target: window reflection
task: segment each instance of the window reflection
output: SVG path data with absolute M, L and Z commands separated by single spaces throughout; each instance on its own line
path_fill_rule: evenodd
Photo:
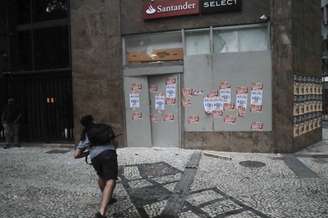
M 210 54 L 210 34 L 209 30 L 207 31 L 198 31 L 186 32 L 186 53 L 189 57 L 189 55 Z
M 228 30 L 214 30 L 213 37 L 214 53 L 221 53 L 240 52 L 259 51 L 263 51 L 268 49 L 268 44 L 267 29 L 264 27 L 257 27 L 253 28 L 247 28 Z

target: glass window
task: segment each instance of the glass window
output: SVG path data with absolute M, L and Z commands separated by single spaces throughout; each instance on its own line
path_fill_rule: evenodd
M 36 69 L 47 69 L 69 67 L 69 56 L 68 27 L 56 27 L 54 28 L 48 28 L 36 30 L 34 33 L 35 57 L 35 61 Z
M 255 28 L 247 28 L 227 30 L 214 30 L 213 35 L 214 53 L 221 53 L 238 52 L 259 51 L 268 50 L 268 44 L 267 29 L 264 27 L 257 27 Z
M 60 19 L 68 17 L 68 4 L 69 4 L 68 0 L 33 0 L 34 4 L 33 5 L 33 17 L 34 21 L 44 21 L 49 20 Z
M 214 53 L 219 53 L 234 52 L 238 52 L 238 36 L 237 31 L 214 31 L 213 35 L 214 49 Z
M 260 51 L 267 50 L 268 44 L 266 34 L 267 36 L 267 29 L 265 28 L 254 28 L 250 29 L 243 29 L 239 30 L 239 36 L 240 50 L 241 52 L 254 51 Z
M 131 36 L 125 38 L 126 45 L 127 61 L 129 64 L 138 63 L 142 63 L 164 61 L 179 61 L 183 60 L 183 47 L 181 33 L 179 32 L 166 32 L 166 33 Z
M 186 55 L 190 56 L 191 55 L 210 54 L 210 36 L 209 31 L 189 31 L 191 32 L 186 32 L 185 36 L 186 42 Z

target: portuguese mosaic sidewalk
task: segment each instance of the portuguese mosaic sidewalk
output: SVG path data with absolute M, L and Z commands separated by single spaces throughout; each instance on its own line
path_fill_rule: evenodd
M 296 154 L 259 154 L 216 152 L 167 148 L 126 148 L 118 149 L 119 168 L 119 180 L 114 195 L 119 200 L 110 206 L 108 217 L 118 218 L 125 217 L 177 217 L 186 218 L 209 217 L 248 218 L 258 217 L 262 218 L 273 217 L 318 218 L 328 217 L 328 145 L 325 140 Z M 96 178 L 92 168 L 81 160 L 73 160 L 72 155 L 72 150 L 64 147 L 23 147 L 18 148 L 0 149 L 0 217 L 8 218 L 13 217 L 39 218 L 44 217 L 74 217 L 83 218 L 92 217 L 97 210 L 100 194 L 96 184 Z

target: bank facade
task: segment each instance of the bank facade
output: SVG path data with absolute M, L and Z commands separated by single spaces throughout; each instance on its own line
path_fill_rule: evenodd
M 149 1 L 137 0 L 131 1 L 127 0 L 85 1 L 71 0 L 71 31 L 73 98 L 75 136 L 79 135 L 79 118 L 85 114 L 93 114 L 98 122 L 111 122 L 116 132 L 124 134 L 117 139 L 120 144 L 132 147 L 170 147 L 208 149 L 226 151 L 259 152 L 292 152 L 321 140 L 321 125 L 322 97 L 320 62 L 320 2 L 311 1 L 253 0 L 159 0 Z

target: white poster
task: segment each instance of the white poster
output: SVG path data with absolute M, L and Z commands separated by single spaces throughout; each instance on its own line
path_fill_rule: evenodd
M 129 94 L 130 102 L 130 108 L 140 108 L 140 94 L 138 93 L 131 93 Z
M 213 103 L 213 107 L 215 111 L 223 111 L 224 109 L 224 102 L 222 98 L 215 96 L 217 97 L 213 97 L 212 99 Z
M 155 98 L 155 110 L 165 110 L 165 96 L 161 95 L 156 95 Z
M 251 90 L 251 105 L 260 106 L 262 106 L 263 102 L 263 90 L 259 89 L 253 89 L 255 90 Z
M 251 89 L 251 103 L 250 101 L 251 107 L 251 112 L 262 112 L 263 110 L 263 84 L 259 82 L 255 82 L 257 83 L 253 83 Z
M 203 103 L 204 109 L 206 113 L 211 113 L 213 110 L 213 103 L 211 98 L 209 97 L 205 97 Z
M 241 87 L 237 87 L 236 94 L 236 108 L 239 110 L 245 110 L 245 112 L 247 108 L 248 94 L 248 87 L 246 86 L 239 86 Z
M 219 90 L 219 94 L 220 98 L 222 98 L 225 104 L 230 104 L 231 102 L 231 88 L 223 88 Z
M 177 98 L 176 97 L 176 84 L 167 84 L 166 87 L 166 98 L 173 99 Z
M 237 94 L 236 97 L 236 108 L 239 109 L 246 110 L 247 108 L 247 94 Z
M 208 113 L 212 113 L 214 111 L 223 111 L 224 109 L 224 104 L 223 100 L 219 97 L 217 96 L 213 96 L 215 97 L 205 97 L 204 100 L 203 104 L 205 112 Z

